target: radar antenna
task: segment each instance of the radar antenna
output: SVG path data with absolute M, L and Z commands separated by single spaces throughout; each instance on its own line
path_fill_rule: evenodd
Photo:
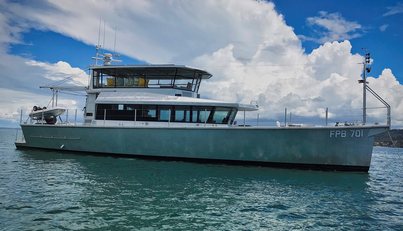
M 102 52 L 101 50 L 105 45 L 105 22 L 104 20 L 103 29 L 103 45 L 100 44 L 101 36 L 101 19 L 100 17 L 98 36 L 98 43 L 95 47 L 96 49 L 96 53 L 94 57 L 91 58 L 95 60 L 94 66 L 98 66 L 98 60 L 102 60 L 103 61 L 103 65 L 112 65 L 113 62 L 121 62 L 121 60 L 114 59 L 113 57 L 118 57 L 119 55 L 115 53 L 116 45 L 116 26 L 115 29 L 115 35 L 114 48 L 114 52 L 113 54 L 111 53 Z

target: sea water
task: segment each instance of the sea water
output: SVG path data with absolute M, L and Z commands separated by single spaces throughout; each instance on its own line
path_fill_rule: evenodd
M 0 230 L 7 230 L 403 230 L 403 149 L 375 147 L 370 172 L 363 173 L 330 172 L 205 164 L 168 161 L 150 161 L 131 158 L 118 158 L 39 150 L 16 150 L 14 144 L 16 129 L 0 129 Z

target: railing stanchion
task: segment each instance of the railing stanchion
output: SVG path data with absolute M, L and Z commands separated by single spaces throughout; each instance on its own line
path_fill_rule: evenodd
M 285 108 L 284 119 L 284 126 L 287 127 L 287 108 Z
M 205 122 L 204 120 L 204 125 L 206 128 L 207 118 L 207 109 L 205 109 L 204 112 Z
M 106 109 L 104 109 L 104 121 L 103 122 L 105 123 L 103 123 L 105 127 L 106 115 Z
M 75 109 L 75 114 L 74 125 L 76 125 L 77 117 L 77 109 Z
M 243 127 L 247 126 L 246 125 L 246 110 L 244 110 L 243 113 Z
M 134 124 L 136 127 L 137 117 L 137 109 L 135 109 L 134 112 L 135 113 L 134 116 Z

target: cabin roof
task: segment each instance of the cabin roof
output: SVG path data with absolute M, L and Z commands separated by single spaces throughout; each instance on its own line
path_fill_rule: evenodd
M 212 75 L 206 71 L 199 69 L 183 65 L 165 64 L 149 64 L 145 65 L 115 65 L 93 66 L 89 68 L 109 75 L 145 75 L 148 79 L 157 78 L 171 78 L 176 77 L 183 78 L 196 79 L 194 78 L 208 79 L 212 77 Z
M 158 94 L 150 93 L 143 93 L 131 94 L 127 92 L 101 92 L 96 101 L 97 104 L 135 104 L 170 105 L 193 106 L 208 106 L 229 107 L 233 107 L 237 108 L 242 111 L 254 111 L 258 110 L 257 105 L 235 103 L 206 99 L 195 98 L 191 97 L 175 96 Z

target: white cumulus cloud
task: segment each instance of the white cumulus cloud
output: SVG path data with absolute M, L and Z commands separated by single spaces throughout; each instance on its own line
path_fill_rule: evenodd
M 30 60 L 25 63 L 29 66 L 37 67 L 43 69 L 44 71 L 43 77 L 47 79 L 53 81 L 46 85 L 55 86 L 51 84 L 62 82 L 59 84 L 63 84 L 63 86 L 84 86 L 88 85 L 88 75 L 83 70 L 79 68 L 73 67 L 68 63 L 63 61 L 59 61 L 53 64 L 43 62 L 39 62 L 34 60 Z

